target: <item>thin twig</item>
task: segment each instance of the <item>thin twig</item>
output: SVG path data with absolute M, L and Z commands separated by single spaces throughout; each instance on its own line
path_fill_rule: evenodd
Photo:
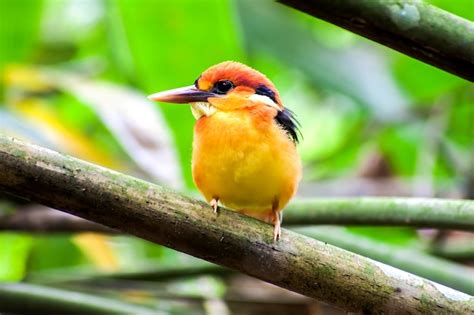
M 470 231 L 474 231 L 474 200 L 435 199 L 431 198 L 397 198 L 371 197 L 369 198 L 319 198 L 296 201 L 288 206 L 284 213 L 285 215 L 284 221 L 288 224 L 303 224 L 362 225 L 397 226 L 409 226 L 445 229 L 456 229 Z
M 10 313 L 33 314 L 45 313 L 50 314 L 136 314 L 141 315 L 162 314 L 162 312 L 148 308 L 108 298 L 100 297 L 73 291 L 64 290 L 31 284 L 19 283 L 4 283 L 0 285 L 0 311 Z

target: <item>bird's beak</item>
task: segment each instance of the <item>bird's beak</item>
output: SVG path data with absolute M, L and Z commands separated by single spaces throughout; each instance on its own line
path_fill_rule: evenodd
M 204 91 L 198 89 L 194 86 L 187 86 L 189 87 L 184 87 L 170 90 L 156 93 L 149 96 L 148 95 L 148 99 L 155 101 L 159 101 L 164 102 L 182 104 L 187 103 L 204 102 L 208 102 L 208 98 L 217 96 L 215 93 Z

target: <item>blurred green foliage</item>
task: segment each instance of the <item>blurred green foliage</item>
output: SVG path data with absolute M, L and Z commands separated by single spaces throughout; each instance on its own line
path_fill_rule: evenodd
M 33 237 L 26 235 L 20 235 L 12 233 L 2 233 L 0 236 L 0 280 L 19 280 L 24 277 L 26 270 L 26 264 L 29 253 L 33 243 Z
M 238 41 L 237 30 L 232 19 L 231 4 L 227 1 L 214 0 L 198 1 L 183 1 L 122 0 L 109 2 L 109 11 L 118 15 L 116 19 L 120 23 L 108 23 L 110 27 L 108 31 L 126 47 L 118 46 L 116 50 L 123 48 L 125 52 L 117 53 L 114 66 L 120 67 L 131 60 L 133 71 L 132 78 L 145 92 L 149 93 L 181 86 L 191 85 L 201 72 L 209 66 L 224 60 L 241 60 L 243 55 Z M 189 165 L 192 139 L 192 127 L 195 121 L 187 109 L 166 105 L 161 108 L 173 133 L 188 186 L 192 188 L 192 182 Z
M 148 179 L 154 179 L 150 172 L 140 171 L 134 149 L 126 146 L 98 109 L 85 101 L 80 92 L 68 91 L 50 75 L 50 71 L 71 74 L 86 82 L 108 82 L 125 91 L 133 90 L 143 97 L 153 92 L 192 84 L 203 70 L 220 61 L 235 60 L 247 63 L 265 73 L 280 90 L 284 103 L 295 112 L 301 122 L 304 139 L 299 148 L 306 168 L 303 185 L 324 180 L 355 178 L 360 174 L 361 165 L 376 153 L 389 165 L 389 171 L 371 176 L 407 180 L 411 193 L 417 195 L 417 180 L 423 179 L 431 196 L 441 195 L 446 187 L 461 197 L 470 188 L 465 186 L 473 175 L 472 161 L 474 132 L 474 87 L 470 83 L 333 26 L 270 1 L 230 0 L 101 0 L 0 0 L 0 131 Z M 0 280 L 20 280 L 32 272 L 63 270 L 104 270 L 97 261 L 109 261 L 90 254 L 92 246 L 103 246 L 115 255 L 118 264 L 111 263 L 107 270 L 136 270 L 151 263 L 173 263 L 186 258 L 163 248 L 130 237 L 112 237 L 105 241 L 97 237 L 98 245 L 77 242 L 73 236 L 43 236 L 38 238 L 15 233 L 0 233 Z M 163 128 L 171 135 L 143 134 L 129 127 L 129 134 L 139 139 L 162 136 L 176 154 L 176 162 L 183 175 L 183 192 L 195 193 L 190 171 L 193 118 L 187 106 L 150 105 L 164 118 Z M 376 228 L 350 228 L 351 232 L 368 236 L 381 242 L 404 245 L 420 239 L 412 229 L 384 229 L 383 234 Z M 474 16 L 471 0 L 430 0 L 433 4 L 471 20 Z M 131 119 L 139 122 L 143 117 L 134 114 L 132 106 Z M 156 165 L 164 170 L 168 165 Z
M 34 52 L 37 41 L 40 34 L 40 29 L 41 17 L 43 5 L 43 1 L 39 0 L 25 0 L 13 1 L 5 0 L 0 2 L 0 10 L 1 14 L 0 27 L 0 70 L 8 63 L 13 62 L 20 62 L 29 60 Z

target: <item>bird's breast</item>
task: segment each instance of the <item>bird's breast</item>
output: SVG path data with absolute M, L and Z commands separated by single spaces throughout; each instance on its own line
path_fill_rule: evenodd
M 295 193 L 300 174 L 300 161 L 294 144 L 274 121 L 271 113 L 252 112 L 241 110 L 239 111 L 223 112 L 219 111 L 210 116 L 203 117 L 196 122 L 193 147 L 193 177 L 196 184 L 207 200 L 218 197 L 224 205 L 236 210 L 247 209 L 260 209 L 267 211 L 276 199 L 282 208 Z

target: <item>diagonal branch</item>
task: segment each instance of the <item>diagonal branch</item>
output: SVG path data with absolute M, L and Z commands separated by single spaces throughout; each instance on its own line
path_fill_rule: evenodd
M 444 70 L 470 81 L 474 81 L 474 23 L 442 10 L 423 1 L 397 0 L 277 0 L 280 2 L 358 34 Z
M 401 269 L 443 284 L 469 294 L 474 294 L 474 290 L 473 273 L 471 268 L 435 257 L 429 255 L 414 246 L 403 245 L 403 246 L 378 242 L 370 238 L 351 233 L 344 228 L 328 226 L 314 227 L 296 227 L 294 231 L 330 244 L 391 265 Z
M 428 312 L 467 313 L 474 312 L 474 298 L 454 290 L 391 267 L 306 237 L 287 230 L 283 231 L 283 238 L 276 244 L 272 243 L 272 230 L 269 225 L 222 208 L 217 218 L 206 204 L 132 177 L 128 176 L 45 149 L 18 141 L 8 137 L 0 136 L 0 190 L 26 198 L 137 236 L 236 270 L 310 297 L 316 298 L 349 310 L 359 311 L 363 310 L 379 313 L 415 313 Z

